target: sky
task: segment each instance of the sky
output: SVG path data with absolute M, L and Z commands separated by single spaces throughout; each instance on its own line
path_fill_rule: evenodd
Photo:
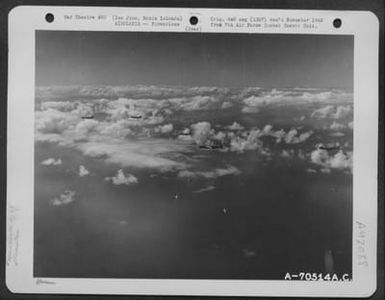
M 249 86 L 282 87 L 343 88 L 353 89 L 353 36 L 310 35 L 248 34 L 184 33 L 93 32 L 69 31 L 36 31 L 36 84 L 40 86 L 63 85 L 145 85 L 245 87 Z

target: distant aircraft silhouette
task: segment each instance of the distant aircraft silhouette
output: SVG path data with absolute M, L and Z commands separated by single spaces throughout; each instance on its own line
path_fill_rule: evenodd
M 136 114 L 132 113 L 134 114 L 129 114 L 129 119 L 142 119 L 142 115 L 138 114 Z
M 94 116 L 92 115 L 90 116 L 83 116 L 80 118 L 85 119 L 94 119 Z
M 189 136 L 190 134 L 190 130 L 186 128 L 186 129 L 183 130 L 180 134 L 180 135 Z
M 223 149 L 223 143 L 221 141 L 217 140 L 213 140 L 209 142 L 211 143 L 207 143 L 203 145 L 199 145 L 199 149 L 206 150 L 210 150 Z
M 321 146 L 323 145 L 319 146 L 319 149 L 329 151 L 335 150 L 339 150 L 340 148 L 340 146 L 332 146 L 326 147 L 328 146 Z

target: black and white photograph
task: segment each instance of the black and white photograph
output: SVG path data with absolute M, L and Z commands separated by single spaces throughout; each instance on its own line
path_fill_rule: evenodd
M 379 22 L 371 11 L 120 7 L 19 6 L 9 11 L 7 119 L 7 184 L 5 282 L 8 292 L 16 294 L 123 295 L 265 297 L 369 297 L 380 289 L 381 223 L 378 180 L 383 176 L 378 168 L 381 131 L 379 127 Z
M 309 274 L 323 280 L 352 281 L 354 125 L 353 115 L 354 39 L 352 35 L 311 34 L 139 32 L 36 30 L 35 36 L 34 169 L 34 197 L 33 276 L 41 278 L 88 278 L 300 280 L 300 274 Z

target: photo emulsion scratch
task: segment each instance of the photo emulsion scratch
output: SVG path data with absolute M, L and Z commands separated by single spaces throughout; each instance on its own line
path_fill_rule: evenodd
M 352 280 L 353 168 L 353 37 L 343 35 L 267 34 L 118 32 L 76 31 L 36 31 L 35 144 L 34 246 L 34 276 L 40 278 L 106 278 L 294 280 L 307 273 L 345 280 Z

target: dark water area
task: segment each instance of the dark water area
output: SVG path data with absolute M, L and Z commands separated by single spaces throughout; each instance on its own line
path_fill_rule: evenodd
M 282 280 L 287 272 L 325 272 L 325 252 L 330 250 L 333 256 L 335 273 L 352 273 L 352 175 L 339 171 L 328 174 L 306 172 L 306 163 L 299 160 L 292 162 L 277 158 L 269 163 L 261 161 L 253 151 L 241 155 L 230 153 L 207 153 L 213 166 L 223 160 L 240 169 L 242 173 L 237 176 L 225 176 L 214 179 L 180 179 L 173 173 L 159 173 L 141 170 L 131 170 L 139 179 L 139 183 L 133 186 L 115 186 L 103 178 L 113 175 L 119 167 L 94 158 L 86 157 L 76 150 L 45 143 L 36 143 L 35 186 L 34 276 L 41 277 L 137 278 L 213 279 L 258 279 Z M 50 200 L 67 189 L 76 190 L 76 200 L 60 208 L 50 205 Z M 48 169 L 39 162 L 51 156 L 61 157 L 63 165 Z M 80 164 L 88 166 L 91 175 L 79 179 L 78 170 Z M 213 190 L 202 192 L 195 191 L 211 185 L 216 186 Z

